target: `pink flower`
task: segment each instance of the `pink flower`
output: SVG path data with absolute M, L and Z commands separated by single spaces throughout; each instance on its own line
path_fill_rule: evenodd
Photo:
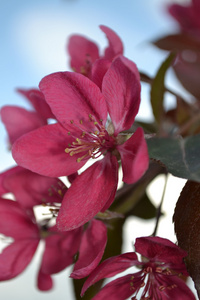
M 45 249 L 38 277 L 38 285 L 41 290 L 46 289 L 43 285 L 47 279 L 48 286 L 52 286 L 50 274 L 57 273 L 56 265 L 59 263 L 58 257 L 63 260 L 63 268 L 65 268 L 65 261 L 68 265 L 73 263 L 75 254 L 79 251 L 79 258 L 74 267 L 73 274 L 74 278 L 81 278 L 89 275 L 94 268 L 98 265 L 102 257 L 107 241 L 107 229 L 103 222 L 97 220 L 93 220 L 88 224 L 87 228 L 82 228 L 73 231 L 60 233 L 55 227 L 49 227 L 49 222 L 51 222 L 52 216 L 56 214 L 67 188 L 62 181 L 56 178 L 45 177 L 20 167 L 14 167 L 0 174 L 0 190 L 2 198 L 7 192 L 12 194 L 17 203 L 4 200 L 0 203 L 0 212 L 7 214 L 9 208 L 11 213 L 6 216 L 12 219 L 9 225 L 3 215 L 2 223 L 0 223 L 0 233 L 4 233 L 5 227 L 10 228 L 7 234 L 15 239 L 15 244 L 11 248 L 13 252 L 11 262 L 15 260 L 17 265 L 21 258 L 17 256 L 17 252 L 18 236 L 12 235 L 12 226 L 14 231 L 20 223 L 26 223 L 22 229 L 26 238 L 29 228 L 33 228 L 28 237 L 30 245 L 32 242 L 32 233 L 36 231 L 36 245 L 42 238 L 45 242 Z M 46 219 L 37 223 L 35 217 L 33 208 L 39 205 L 51 207 Z M 8 271 L 8 277 L 0 280 L 7 280 L 18 275 L 22 271 L 20 268 L 12 274 L 12 270 Z M 4 210 L 1 212 L 1 204 Z M 22 252 L 24 246 L 22 240 Z M 4 256 L 0 257 L 0 263 Z M 70 253 L 68 247 L 72 249 Z M 0 269 L 0 279 L 2 277 Z M 8 269 L 12 267 L 8 265 Z M 30 262 L 27 259 L 27 264 Z M 63 258 L 64 254 L 67 256 Z
M 18 203 L 11 200 L 0 198 L 0 212 L 1 216 L 0 221 L 0 232 L 6 236 L 15 239 L 12 243 L 6 247 L 0 255 L 0 281 L 8 280 L 13 278 L 20 274 L 28 265 L 32 259 L 35 252 L 41 239 L 45 240 L 45 247 L 41 263 L 38 274 L 38 288 L 41 290 L 48 290 L 52 288 L 53 284 L 51 275 L 59 272 L 68 266 L 73 263 L 74 256 L 77 252 L 79 247 L 81 235 L 82 233 L 80 228 L 73 231 L 65 232 L 58 232 L 55 226 L 50 228 L 45 224 L 38 226 L 33 216 L 30 218 Z
M 1 109 L 1 119 L 4 124 L 8 134 L 9 138 L 9 144 L 11 145 L 22 135 L 31 131 L 47 124 L 47 120 L 54 117 L 48 105 L 45 100 L 43 94 L 39 90 L 35 89 L 24 90 L 22 89 L 18 89 L 18 92 L 24 96 L 27 101 L 33 106 L 33 109 L 29 111 L 21 107 L 16 106 L 12 105 L 3 106 Z
M 200 37 L 200 1 L 198 0 L 192 0 L 191 4 L 186 6 L 181 5 L 177 4 L 170 5 L 168 9 L 170 14 L 174 17 L 179 24 L 182 30 L 187 33 L 192 34 L 193 34 Z
M 98 212 L 108 209 L 114 199 L 118 181 L 118 161 L 121 157 L 123 173 L 123 181 L 127 183 L 134 183 L 143 175 L 148 166 L 148 152 L 142 129 L 138 128 L 134 134 L 126 141 L 127 137 L 119 133 L 130 128 L 134 121 L 139 108 L 140 100 L 140 87 L 139 74 L 135 64 L 124 57 L 120 56 L 114 60 L 103 79 L 102 92 L 93 82 L 83 75 L 71 72 L 57 73 L 49 75 L 41 81 L 40 86 L 47 102 L 50 106 L 59 123 L 44 126 L 23 136 L 17 140 L 13 146 L 13 156 L 18 164 L 40 174 L 54 177 L 67 176 L 77 171 L 91 158 L 96 159 L 103 155 L 103 159 L 99 160 L 77 177 L 63 199 L 62 204 L 57 220 L 58 227 L 63 230 L 70 230 L 82 225 L 92 219 Z M 108 113 L 112 122 L 107 126 Z
M 84 284 L 81 294 L 82 296 L 89 287 L 101 279 L 111 277 L 133 266 L 139 267 L 140 271 L 136 273 L 126 275 L 122 277 L 118 278 L 104 286 L 100 291 L 92 300 L 98 300 L 105 299 L 108 297 L 113 300 L 125 300 L 132 296 L 132 299 L 140 299 L 165 300 L 169 299 L 184 300 L 196 300 L 193 294 L 182 279 L 178 276 L 183 274 L 187 276 L 188 275 L 183 260 L 187 253 L 171 242 L 169 240 L 157 237 L 142 237 L 136 239 L 135 250 L 142 255 L 142 261 L 140 262 L 137 258 L 136 253 L 127 253 L 107 259 L 94 270 Z M 136 298 L 140 290 L 142 290 L 142 294 L 140 298 Z
M 92 41 L 80 35 L 72 35 L 69 40 L 67 49 L 69 53 L 70 57 L 70 65 L 72 69 L 76 72 L 80 73 L 92 79 L 93 75 L 92 73 L 93 64 L 97 61 L 95 60 L 101 59 L 105 60 L 105 65 L 109 65 L 112 61 L 116 57 L 123 54 L 123 45 L 118 35 L 111 29 L 105 26 L 101 25 L 100 29 L 105 33 L 109 43 L 109 46 L 105 49 L 104 54 L 100 57 L 98 46 Z

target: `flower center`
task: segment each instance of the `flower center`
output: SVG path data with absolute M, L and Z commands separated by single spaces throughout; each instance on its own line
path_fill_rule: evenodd
M 70 144 L 68 146 L 65 150 L 65 152 L 72 156 L 76 154 L 82 153 L 83 155 L 78 158 L 77 161 L 78 162 L 82 161 L 83 159 L 87 159 L 91 158 L 95 159 L 104 154 L 108 151 L 112 151 L 115 147 L 116 143 L 116 139 L 113 135 L 109 135 L 108 131 L 106 129 L 102 124 L 102 120 L 101 119 L 98 123 L 94 118 L 90 113 L 89 118 L 90 122 L 93 122 L 95 129 L 95 130 L 91 132 L 87 132 L 87 131 L 81 129 L 82 122 L 80 119 L 80 126 L 75 125 L 73 121 L 74 120 L 71 120 L 71 124 L 73 124 L 78 127 L 80 133 L 78 137 L 74 135 L 74 141 Z M 70 135 L 71 133 L 72 132 L 67 133 Z

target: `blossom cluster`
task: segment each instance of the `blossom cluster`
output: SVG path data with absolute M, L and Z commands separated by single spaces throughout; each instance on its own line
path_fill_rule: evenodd
M 77 279 L 88 277 L 81 291 L 81 297 L 90 286 L 102 279 L 111 277 L 133 266 L 139 268 L 138 272 L 129 274 L 114 280 L 104 286 L 93 298 L 98 300 L 108 297 L 112 299 L 126 299 L 131 296 L 134 300 L 142 289 L 141 299 L 196 299 L 181 277 L 188 275 L 183 259 L 187 256 L 186 252 L 168 240 L 157 237 L 142 237 L 136 239 L 135 252 L 121 254 L 107 259 L 100 263 L 107 245 L 107 219 L 124 217 L 110 210 L 114 202 L 118 186 L 119 168 L 123 173 L 122 181 L 126 185 L 134 185 L 144 176 L 149 167 L 149 158 L 147 145 L 143 128 L 135 124 L 135 119 L 139 109 L 141 88 L 139 72 L 135 63 L 124 56 L 122 40 L 111 28 L 101 25 L 100 29 L 104 32 L 108 41 L 108 45 L 102 56 L 96 43 L 80 35 L 72 35 L 67 46 L 70 57 L 70 64 L 72 71 L 59 72 L 48 75 L 41 80 L 38 89 L 17 89 L 32 107 L 32 111 L 16 106 L 4 106 L 1 110 L 1 118 L 7 131 L 10 148 L 17 165 L 0 174 L 0 233 L 5 236 L 4 241 L 8 243 L 0 255 L 0 281 L 12 279 L 21 273 L 31 261 L 41 240 L 45 243 L 37 278 L 37 286 L 42 291 L 50 290 L 53 286 L 52 275 L 61 271 L 70 265 L 73 265 L 72 278 Z M 38 208 L 45 208 L 49 211 L 40 219 L 37 213 Z M 138 259 L 136 252 L 142 255 L 142 261 Z

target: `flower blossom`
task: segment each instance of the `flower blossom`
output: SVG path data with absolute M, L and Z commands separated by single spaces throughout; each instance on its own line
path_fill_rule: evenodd
M 73 70 L 86 76 L 93 80 L 95 83 L 99 83 L 113 60 L 118 56 L 123 54 L 123 45 L 121 40 L 117 34 L 113 30 L 106 26 L 102 25 L 101 24 L 100 29 L 105 33 L 109 43 L 108 47 L 104 50 L 104 54 L 100 56 L 98 46 L 94 42 L 88 39 L 81 35 L 72 35 L 69 40 L 67 47 L 70 57 L 70 65 Z
M 0 233 L 5 235 L 6 237 L 10 237 L 15 240 L 6 247 L 0 255 L 0 281 L 3 281 L 11 279 L 19 275 L 28 265 L 31 261 L 41 240 L 45 240 L 45 247 L 41 263 L 38 274 L 37 285 L 39 289 L 44 291 L 49 290 L 53 287 L 53 283 L 51 275 L 59 272 L 68 266 L 73 263 L 75 254 L 77 253 L 79 247 L 81 234 L 81 227 L 72 231 L 60 233 L 55 226 L 48 228 L 45 223 L 38 226 L 34 218 L 27 215 L 27 214 L 18 203 L 12 200 L 0 198 L 0 211 L 1 215 L 0 224 Z
M 65 185 L 59 179 L 55 178 L 46 177 L 17 166 L 6 171 L 0 174 L 0 194 L 3 198 L 7 193 L 11 193 L 15 200 L 14 202 L 8 199 L 0 198 L 0 212 L 1 216 L 0 225 L 0 233 L 15 240 L 5 248 L 0 256 L 0 281 L 8 280 L 17 276 L 25 269 L 30 262 L 37 248 L 40 241 L 43 241 L 45 245 L 38 274 L 37 285 L 40 290 L 49 290 L 53 287 L 53 283 L 51 275 L 60 272 L 68 266 L 74 263 L 74 257 L 79 251 L 79 257 L 74 266 L 73 274 L 74 278 L 82 278 L 88 276 L 91 272 L 99 263 L 102 257 L 107 241 L 107 229 L 103 222 L 93 219 L 86 228 L 82 227 L 71 231 L 63 232 L 58 231 L 57 227 L 52 225 L 52 218 L 56 214 L 64 194 L 67 189 Z M 40 206 L 50 208 L 47 217 L 40 220 L 36 218 L 34 208 Z
M 179 24 L 183 32 L 184 32 L 195 35 L 196 37 L 200 37 L 200 17 L 199 19 L 200 13 L 200 1 L 198 0 L 192 0 L 190 5 L 184 5 L 174 4 L 170 5 L 168 9 L 170 14 L 174 17 Z
M 142 254 L 142 261 L 139 261 L 135 252 L 122 254 L 108 259 L 99 265 L 91 274 L 83 286 L 81 294 L 82 296 L 89 287 L 101 279 L 111 277 L 133 266 L 139 267 L 140 271 L 120 277 L 105 285 L 93 299 L 94 300 L 101 300 L 109 298 L 113 300 L 124 300 L 133 297 L 130 299 L 140 299 L 165 300 L 169 299 L 180 300 L 195 300 L 195 297 L 191 291 L 180 277 L 180 275 L 188 275 L 183 259 L 187 254 L 187 253 L 168 240 L 163 238 L 155 237 L 142 237 L 136 239 L 135 248 L 136 252 Z M 141 290 L 141 296 L 137 295 Z
M 61 72 L 48 75 L 40 82 L 40 87 L 58 123 L 41 127 L 19 138 L 14 144 L 12 149 L 13 157 L 19 165 L 46 176 L 56 177 L 67 176 L 76 172 L 91 158 L 96 159 L 103 156 L 102 160 L 98 160 L 78 176 L 65 195 L 57 219 L 57 225 L 62 230 L 70 230 L 82 225 L 90 220 L 100 211 L 106 211 L 114 200 L 118 182 L 118 160 L 122 159 L 123 181 L 129 184 L 139 180 L 148 167 L 149 160 L 147 147 L 142 129 L 138 128 L 134 134 L 129 138 L 121 132 L 128 130 L 134 122 L 140 103 L 140 80 L 138 71 L 134 63 L 122 56 L 118 56 L 113 62 L 103 78 L 102 90 L 85 76 L 72 72 Z M 108 114 L 111 120 L 108 126 Z

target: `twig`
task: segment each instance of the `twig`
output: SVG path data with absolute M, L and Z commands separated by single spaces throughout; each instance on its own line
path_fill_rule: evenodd
M 160 218 L 162 214 L 161 211 L 164 198 L 166 190 L 167 183 L 168 177 L 168 175 L 165 175 L 165 182 L 162 195 L 161 200 L 159 206 L 157 210 L 156 222 L 154 230 L 152 234 L 152 236 L 156 236 L 157 231 Z

